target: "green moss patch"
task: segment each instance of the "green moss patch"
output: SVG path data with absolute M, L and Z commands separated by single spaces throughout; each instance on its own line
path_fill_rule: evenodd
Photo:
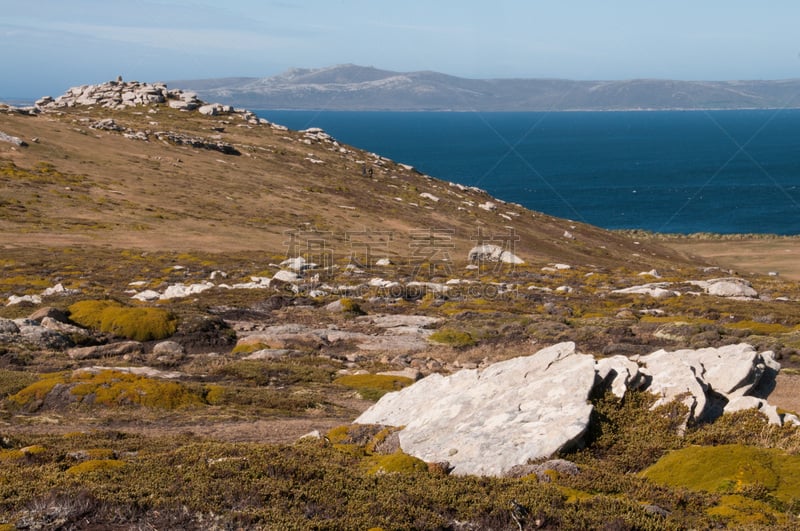
M 57 373 L 52 375 L 45 375 L 40 379 L 28 385 L 9 397 L 10 402 L 22 406 L 29 404 L 34 400 L 41 401 L 52 391 L 55 386 L 65 381 L 65 377 L 64 373 Z
M 65 474 L 72 475 L 85 475 L 93 473 L 113 472 L 125 468 L 126 463 L 123 461 L 112 459 L 93 459 L 82 462 L 67 469 Z
M 58 385 L 69 386 L 71 395 L 76 398 L 76 402 L 107 406 L 117 406 L 136 405 L 169 410 L 196 405 L 204 404 L 202 389 L 192 389 L 178 382 L 164 381 L 111 370 L 106 370 L 96 374 L 87 372 L 51 376 L 36 382 L 9 397 L 10 401 L 19 406 L 30 406 L 35 401 L 42 401 Z
M 740 330 L 749 330 L 752 334 L 763 335 L 782 334 L 789 333 L 796 330 L 796 327 L 791 327 L 778 323 L 765 323 L 749 320 L 745 320 L 726 325 L 725 327 Z
M 472 335 L 467 332 L 444 328 L 432 333 L 429 337 L 430 340 L 439 343 L 451 346 L 457 348 L 466 347 L 474 345 L 476 342 Z
M 426 473 L 428 469 L 427 463 L 417 458 L 401 452 L 397 452 L 389 455 L 375 455 L 371 456 L 365 460 L 365 465 L 369 474 L 413 474 Z
M 98 329 L 104 332 L 139 341 L 161 340 L 171 336 L 175 333 L 177 326 L 177 319 L 170 313 L 163 309 L 144 307 L 126 307 L 114 301 L 96 300 L 79 301 L 69 307 L 71 320 L 85 327 Z
M 730 494 L 747 494 L 753 492 L 763 492 L 783 502 L 792 502 L 800 499 L 800 456 L 790 455 L 781 450 L 732 444 L 711 447 L 697 446 L 689 447 L 669 453 L 643 472 L 643 476 L 657 483 L 677 487 L 685 487 L 689 489 Z
M 334 383 L 340 385 L 356 390 L 364 399 L 371 400 L 377 400 L 387 392 L 399 390 L 413 383 L 412 379 L 405 377 L 385 375 L 365 374 L 349 375 L 342 376 L 334 380 Z

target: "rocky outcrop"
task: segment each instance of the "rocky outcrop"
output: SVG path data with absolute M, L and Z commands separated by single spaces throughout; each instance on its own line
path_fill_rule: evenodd
M 19 296 L 13 295 L 9 296 L 6 305 L 14 305 L 24 303 L 41 304 L 44 298 L 56 296 L 65 296 L 74 295 L 81 292 L 78 290 L 65 288 L 61 283 L 46 289 L 39 294 L 25 295 Z
M 0 142 L 10 143 L 17 146 L 22 147 L 26 147 L 28 144 L 24 141 L 18 137 L 12 136 L 0 131 Z
M 759 293 L 752 287 L 751 283 L 743 279 L 732 277 L 734 278 L 721 278 L 704 281 L 692 281 L 689 283 L 702 288 L 707 294 L 722 297 L 741 298 L 748 299 L 757 298 Z
M 684 283 L 701 288 L 705 294 L 720 297 L 732 298 L 748 300 L 758 298 L 759 294 L 752 286 L 750 282 L 744 279 L 732 277 L 707 280 L 692 280 Z M 683 292 L 677 289 L 667 289 L 673 287 L 677 287 L 673 282 L 657 282 L 613 290 L 611 293 L 620 294 L 641 294 L 648 295 L 654 298 L 662 298 L 676 296 L 680 296 Z M 684 287 L 684 292 L 697 295 L 697 291 L 687 291 Z
M 780 368 L 771 351 L 759 353 L 751 346 L 746 344 L 724 346 L 719 348 L 705 348 L 696 350 L 686 349 L 671 352 L 660 350 L 638 358 L 638 362 L 651 381 L 647 390 L 661 397 L 656 405 L 667 403 L 678 398 L 689 407 L 691 418 L 703 420 L 715 415 L 714 406 L 714 397 L 721 396 L 724 403 L 729 403 L 754 391 L 764 376 L 774 378 Z
M 67 353 L 70 358 L 74 360 L 80 360 L 95 359 L 143 353 L 143 345 L 136 341 L 124 341 L 103 345 L 74 348 L 68 350 Z
M 765 377 L 774 378 L 779 367 L 771 352 L 758 352 L 748 344 L 674 352 L 658 351 L 636 358 L 617 356 L 594 361 L 594 357 L 576 352 L 574 343 L 562 343 L 541 350 L 534 354 L 494 364 L 483 370 L 463 370 L 446 377 L 433 374 L 398 392 L 390 393 L 356 419 L 355 423 L 406 426 L 398 435 L 403 451 L 429 462 L 448 461 L 456 474 L 502 475 L 529 461 L 547 457 L 580 443 L 589 425 L 592 409 L 588 396 L 608 389 L 621 398 L 629 389 L 644 389 L 660 397 L 655 406 L 679 399 L 689 407 L 689 419 L 702 420 L 744 408 L 756 408 L 765 413 L 772 423 L 798 422 L 793 416 L 781 415 L 762 398 L 752 396 Z
M 432 330 L 425 328 L 439 321 L 439 319 L 422 316 L 365 316 L 360 322 L 371 323 L 384 330 L 382 334 L 358 332 L 333 328 L 314 328 L 299 324 L 290 324 L 270 326 L 259 331 L 241 336 L 237 343 L 237 350 L 248 350 L 254 348 L 272 350 L 318 350 L 324 347 L 348 344 L 352 345 L 359 351 L 392 353 L 397 354 L 413 353 L 425 350 L 429 345 L 426 339 Z M 348 357 L 357 358 L 359 354 L 351 353 Z
M 483 244 L 472 248 L 467 255 L 470 262 L 497 262 L 509 264 L 525 264 L 523 260 L 511 252 L 497 245 Z
M 673 290 L 667 289 L 671 284 L 667 282 L 662 282 L 658 283 L 653 283 L 614 290 L 611 293 L 624 294 L 639 294 L 648 295 L 654 298 L 664 298 L 668 297 L 679 296 L 680 292 Z
M 267 120 L 260 118 L 253 112 L 216 103 L 208 104 L 198 99 L 196 94 L 178 89 L 169 89 L 166 84 L 160 83 L 148 84 L 135 81 L 125 82 L 120 78 L 116 81 L 70 88 L 66 93 L 56 98 L 47 96 L 37 100 L 33 108 L 32 113 L 51 112 L 78 106 L 96 106 L 118 110 L 136 106 L 151 106 L 165 105 L 170 108 L 188 112 L 193 111 L 210 116 L 227 116 L 236 117 L 251 125 L 272 125 Z M 135 130 L 121 126 L 113 118 L 105 118 L 88 125 L 92 129 L 119 133 L 130 139 L 145 141 L 154 139 L 173 144 L 216 151 L 228 155 L 241 155 L 240 151 L 230 144 L 224 142 L 219 138 L 205 138 L 172 131 Z M 22 141 L 10 136 L 8 141 Z M 4 140 L 1 132 L 0 140 Z
M 119 78 L 116 80 L 94 85 L 84 85 L 70 88 L 66 93 L 56 98 L 46 96 L 36 101 L 34 107 L 36 112 L 47 112 L 77 106 L 96 106 L 118 110 L 138 106 L 166 105 L 170 108 L 186 111 L 196 111 L 209 116 L 226 115 L 237 115 L 252 125 L 271 125 L 267 120 L 259 118 L 252 112 L 216 103 L 207 103 L 199 99 L 196 93 L 179 89 L 169 89 L 165 83 L 141 83 L 137 81 L 126 82 Z
M 0 343 L 24 345 L 37 349 L 63 349 L 73 345 L 73 336 L 84 335 L 82 330 L 78 329 L 74 331 L 70 326 L 56 321 L 50 318 L 45 318 L 42 323 L 29 319 L 23 318 L 14 320 L 0 319 Z
M 199 149 L 204 149 L 213 151 L 217 151 L 223 154 L 230 155 L 241 155 L 241 152 L 232 145 L 216 139 L 205 139 L 200 137 L 169 131 L 157 131 L 152 134 L 156 139 L 176 145 L 183 145 Z
M 136 82 L 125 82 L 119 77 L 117 80 L 95 85 L 85 85 L 71 88 L 64 94 L 54 99 L 48 96 L 41 98 L 35 102 L 35 107 L 43 109 L 55 109 L 80 105 L 96 105 L 113 109 L 123 109 L 130 106 L 165 103 L 170 97 L 177 99 L 180 94 L 174 91 L 169 91 L 164 83 L 149 84 Z

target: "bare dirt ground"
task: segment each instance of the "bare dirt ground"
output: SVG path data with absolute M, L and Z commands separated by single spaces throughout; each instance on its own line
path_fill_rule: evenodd
M 226 442 L 247 442 L 273 444 L 288 444 L 293 442 L 315 430 L 322 434 L 335 427 L 352 422 L 353 418 L 336 417 L 323 418 L 281 418 L 211 423 L 170 425 L 166 423 L 155 425 L 128 423 L 99 427 L 79 421 L 54 424 L 46 423 L 23 425 L 11 425 L 2 427 L 5 434 L 63 434 L 90 431 L 97 429 L 145 435 L 151 437 L 182 435 L 193 435 Z
M 793 412 L 800 412 L 800 393 L 797 392 L 800 388 L 800 374 L 781 372 L 778 375 L 775 388 L 768 398 L 769 403 L 781 409 Z
M 754 239 L 736 240 L 669 240 L 661 242 L 666 246 L 687 255 L 693 255 L 727 268 L 733 269 L 740 273 L 751 273 L 768 274 L 775 271 L 782 277 L 793 280 L 800 280 L 800 239 L 791 238 L 781 239 Z
M 131 417 L 115 418 L 111 415 L 102 415 L 98 417 L 83 417 L 79 415 L 66 413 L 16 417 L 13 422 L 0 422 L 0 427 L 5 434 L 63 434 L 99 430 L 139 434 L 151 437 L 190 435 L 228 442 L 245 442 L 275 444 L 289 444 L 314 431 L 323 434 L 335 427 L 350 423 L 373 403 L 362 399 L 353 397 L 339 399 L 334 402 L 343 410 L 332 415 L 307 415 L 299 417 L 274 417 L 254 419 L 221 419 L 190 417 L 184 419 L 173 415 L 135 419 Z

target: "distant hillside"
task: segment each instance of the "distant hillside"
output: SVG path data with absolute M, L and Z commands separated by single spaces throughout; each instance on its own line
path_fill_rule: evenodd
M 775 108 L 800 107 L 800 80 L 760 81 L 686 81 L 643 79 L 616 81 L 577 81 L 558 79 L 466 79 L 428 71 L 402 73 L 352 65 L 340 65 L 321 69 L 292 69 L 282 74 L 265 78 L 230 78 L 171 81 L 170 85 L 196 91 L 204 99 L 255 109 L 399 110 L 513 111 L 724 109 Z
M 422 238 L 441 240 L 442 254 L 464 263 L 477 238 L 511 242 L 519 256 L 530 263 L 587 263 L 606 266 L 635 265 L 647 269 L 683 261 L 677 253 L 598 228 L 541 214 L 493 198 L 483 191 L 437 180 L 396 162 L 339 143 L 320 130 L 297 132 L 266 122 L 247 111 L 237 111 L 221 105 L 205 105 L 192 94 L 157 84 L 110 82 L 102 85 L 78 87 L 57 98 L 42 98 L 33 112 L 0 107 L 0 130 L 8 140 L 0 142 L 0 245 L 42 244 L 95 245 L 156 250 L 268 251 L 279 255 L 292 245 L 288 235 L 291 231 L 322 232 L 329 248 L 341 256 L 368 247 L 399 263 L 417 252 Z M 354 233 L 371 240 L 354 243 Z M 295 72 L 294 76 L 316 76 L 313 72 Z

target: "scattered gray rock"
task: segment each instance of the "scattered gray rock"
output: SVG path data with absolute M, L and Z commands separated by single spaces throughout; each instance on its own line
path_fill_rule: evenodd
M 408 378 L 414 381 L 419 380 L 422 376 L 419 370 L 409 367 L 398 371 L 385 371 L 377 373 L 379 375 Z
M 101 130 L 112 131 L 116 132 L 123 131 L 125 128 L 117 124 L 114 119 L 110 118 L 105 118 L 91 124 L 89 127 L 93 129 Z
M 270 284 L 283 282 L 284 283 L 292 283 L 296 282 L 300 280 L 300 276 L 292 271 L 282 270 L 275 273 L 271 279 Z
M 159 140 L 177 145 L 183 145 L 195 148 L 216 151 L 228 155 L 239 155 L 242 153 L 232 145 L 218 140 L 211 140 L 172 131 L 157 131 L 152 134 Z
M 724 413 L 731 413 L 743 410 L 752 409 L 756 409 L 765 415 L 771 424 L 782 424 L 784 420 L 778 412 L 777 408 L 767 403 L 767 401 L 753 396 L 737 396 L 728 402 L 724 408 Z
M 176 365 L 185 360 L 186 354 L 185 349 L 181 344 L 174 341 L 163 341 L 156 344 L 153 348 L 150 357 L 150 362 L 166 365 Z
M 243 357 L 244 360 L 280 360 L 288 357 L 299 356 L 303 354 L 301 351 L 288 349 L 261 349 Z
M 553 480 L 550 474 L 554 473 L 560 476 L 574 476 L 580 473 L 578 466 L 573 462 L 562 459 L 554 459 L 537 464 L 533 464 L 515 465 L 508 470 L 505 475 L 506 477 L 519 478 L 535 474 L 538 480 L 543 483 L 548 483 Z
M 0 318 L 0 334 L 20 334 L 20 329 L 14 321 L 8 319 Z
M 70 322 L 67 314 L 65 311 L 52 307 L 46 306 L 48 307 L 43 307 L 37 310 L 27 317 L 30 320 L 39 323 L 41 323 L 43 319 L 47 317 L 59 322 L 68 324 Z
M 428 328 L 442 322 L 441 318 L 417 315 L 407 315 L 400 314 L 396 315 L 382 315 L 370 316 L 368 319 L 376 326 L 382 328 L 389 329 L 397 327 L 411 327 Z
M 25 147 L 29 145 L 26 142 L 19 138 L 14 136 L 9 135 L 1 131 L 0 132 L 0 142 L 4 142 L 13 144 L 20 147 Z
M 263 331 L 240 338 L 237 343 L 236 348 L 252 346 L 261 347 L 257 350 L 268 349 L 311 350 L 317 350 L 326 344 L 326 330 L 316 330 L 300 325 L 281 325 L 269 327 Z
M 703 289 L 707 294 L 722 297 L 744 298 L 747 299 L 757 298 L 758 294 L 749 281 L 739 278 L 732 277 L 730 278 L 721 278 L 704 281 L 692 281 L 688 283 L 698 286 Z
M 628 389 L 636 389 L 645 384 L 644 379 L 637 363 L 625 356 L 619 355 L 599 359 L 596 363 L 597 379 L 596 384 L 600 385 L 604 388 L 610 388 L 613 394 L 621 399 Z
M 215 287 L 215 283 L 207 282 L 193 284 L 187 285 L 180 283 L 169 286 L 159 298 L 162 300 L 167 300 L 175 298 L 181 298 L 200 293 Z
M 59 350 L 64 349 L 72 345 L 72 341 L 60 332 L 49 329 L 38 324 L 32 321 L 24 320 L 16 322 L 22 340 L 39 348 Z
M 77 369 L 73 372 L 76 374 L 86 372 L 94 374 L 110 370 L 113 371 L 151 378 L 166 379 L 178 379 L 184 377 L 183 373 L 175 371 L 164 371 L 149 367 L 121 367 L 99 366 L 93 366 Z
M 39 295 L 25 295 L 21 296 L 11 295 L 8 299 L 7 306 L 14 305 L 24 303 L 28 303 L 32 304 L 37 305 L 42 303 L 42 297 Z
M 518 257 L 509 251 L 499 246 L 488 244 L 484 244 L 472 248 L 467 255 L 470 262 L 498 262 L 510 264 L 525 264 L 524 260 Z
M 72 348 L 67 351 L 68 356 L 74 360 L 82 360 L 121 356 L 131 354 L 139 354 L 143 353 L 143 346 L 140 342 L 134 341 L 125 341 L 103 345 L 84 347 Z
M 41 318 L 40 325 L 44 328 L 63 334 L 67 334 L 84 336 L 88 336 L 87 330 L 71 324 L 65 323 L 48 316 Z

